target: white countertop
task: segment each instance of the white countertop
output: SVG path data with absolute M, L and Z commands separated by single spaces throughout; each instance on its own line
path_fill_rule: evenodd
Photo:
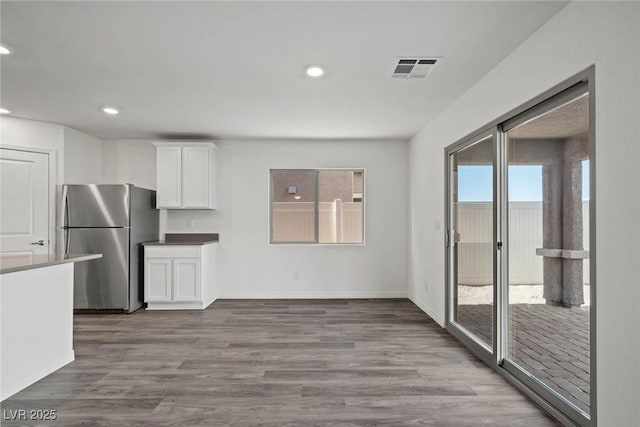
M 85 261 L 102 258 L 102 254 L 31 254 L 27 255 L 0 255 L 0 274 L 12 273 L 14 272 L 33 269 L 46 267 L 54 265 L 61 264 Z

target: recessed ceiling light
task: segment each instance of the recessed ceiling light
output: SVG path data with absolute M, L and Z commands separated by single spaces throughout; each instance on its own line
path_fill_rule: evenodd
M 7 47 L 7 46 L 0 44 L 0 55 L 7 55 L 12 53 L 12 50 Z
M 314 78 L 318 78 L 324 75 L 325 71 L 324 70 L 321 66 L 317 65 L 307 65 L 304 70 L 307 76 Z
M 10 114 L 10 110 L 4 108 L 0 108 L 0 114 Z
M 103 107 L 102 110 L 105 114 L 112 115 L 116 115 L 120 113 L 120 110 L 114 107 Z

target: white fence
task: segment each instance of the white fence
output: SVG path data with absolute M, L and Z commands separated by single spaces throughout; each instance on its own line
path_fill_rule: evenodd
M 362 202 L 344 202 L 337 200 L 333 202 L 320 202 L 318 209 L 318 238 L 320 243 L 361 243 L 363 234 L 362 211 Z M 315 202 L 273 202 L 272 218 L 273 241 L 294 241 L 307 242 L 315 240 Z
M 491 233 L 493 220 L 491 203 L 477 202 L 460 202 L 458 206 L 458 283 L 471 285 L 490 284 L 492 280 L 492 237 Z M 514 284 L 543 284 L 543 257 L 535 255 L 536 248 L 542 248 L 543 235 L 542 202 L 509 202 L 509 233 L 510 237 L 509 258 L 509 283 Z M 584 248 L 589 249 L 589 202 L 583 202 L 583 228 Z M 584 277 L 585 284 L 589 283 L 589 259 L 583 261 Z
M 319 241 L 322 243 L 362 243 L 363 232 L 362 231 L 362 202 L 344 202 L 337 200 L 333 202 L 319 202 Z
M 272 213 L 272 241 L 294 241 L 307 242 L 315 240 L 315 202 L 274 202 Z

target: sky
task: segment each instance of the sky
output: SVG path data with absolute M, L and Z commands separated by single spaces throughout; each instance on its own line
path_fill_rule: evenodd
M 466 166 L 460 165 L 458 171 L 458 198 L 459 202 L 478 201 L 492 201 L 492 166 Z M 542 201 L 542 166 L 534 165 L 514 165 L 509 167 L 508 185 L 510 201 Z M 583 169 L 582 177 L 583 185 L 583 200 L 589 200 L 589 164 L 585 159 L 582 163 Z

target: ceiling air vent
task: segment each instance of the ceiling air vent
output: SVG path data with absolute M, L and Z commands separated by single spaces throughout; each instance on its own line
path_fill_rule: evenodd
M 419 78 L 425 78 L 431 71 L 439 61 L 442 58 L 424 57 L 414 57 L 410 58 L 406 57 L 401 57 L 396 59 L 391 77 L 396 78 L 410 79 Z

